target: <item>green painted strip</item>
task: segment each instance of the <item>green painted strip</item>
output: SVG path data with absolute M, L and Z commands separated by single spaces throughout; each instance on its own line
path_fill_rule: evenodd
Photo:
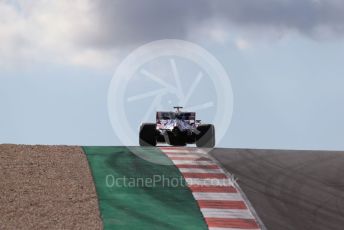
M 83 147 L 88 159 L 91 168 L 97 191 L 104 229 L 139 229 L 143 230 L 162 229 L 180 230 L 207 229 L 207 227 L 200 211 L 190 191 L 185 185 L 185 181 L 176 167 L 155 164 L 144 160 L 132 153 L 126 147 Z M 145 148 L 146 153 L 152 155 L 149 157 L 166 158 L 163 160 L 170 161 L 167 157 L 163 155 L 158 148 Z M 168 181 L 176 183 L 180 181 L 176 187 L 168 185 Z M 136 186 L 131 186 L 134 180 L 139 184 Z M 155 178 L 155 184 L 148 182 Z M 116 178 L 118 183 L 113 183 Z M 143 184 L 144 179 L 147 183 Z

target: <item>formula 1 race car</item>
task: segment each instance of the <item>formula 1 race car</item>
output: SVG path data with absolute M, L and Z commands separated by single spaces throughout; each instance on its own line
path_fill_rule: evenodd
M 196 112 L 181 112 L 182 107 L 177 106 L 175 112 L 156 112 L 156 123 L 143 123 L 140 128 L 139 138 L 139 142 L 140 146 L 156 146 L 157 143 L 166 143 L 170 145 L 177 146 L 184 146 L 187 144 L 192 144 L 196 143 L 196 147 L 204 147 L 211 148 L 215 146 L 215 130 L 214 125 L 210 124 L 201 124 L 201 120 L 196 120 Z

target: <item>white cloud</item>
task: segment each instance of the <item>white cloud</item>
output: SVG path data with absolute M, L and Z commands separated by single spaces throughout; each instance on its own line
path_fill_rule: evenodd
M 238 38 L 235 42 L 235 43 L 237 47 L 238 48 L 242 50 L 248 49 L 250 47 L 250 43 L 246 40 L 241 38 Z
M 170 1 L 152 0 L 24 0 L 0 0 L 0 67 L 17 66 L 21 63 L 54 62 L 103 68 L 110 65 L 118 59 L 120 54 L 140 44 L 160 39 L 171 38 L 211 41 L 221 44 L 233 41 L 230 36 L 236 31 L 241 32 L 234 35 L 246 38 L 234 40 L 235 45 L 240 49 L 246 49 L 250 47 L 260 39 L 270 41 L 282 38 L 287 34 L 296 33 L 320 40 L 342 38 L 344 33 L 343 13 L 344 5 L 343 0 L 285 0 L 281 1 L 271 0 L 252 1 L 248 0 L 235 1 L 231 0 L 176 0 Z
M 88 49 L 84 49 L 74 53 L 74 55 L 70 57 L 69 61 L 74 65 L 87 66 L 92 68 L 109 67 L 113 65 L 116 65 L 121 61 L 117 58 L 121 55 L 116 52 L 117 51 L 109 52 L 92 49 L 86 50 Z
M 187 35 L 187 39 L 193 40 L 196 41 L 209 41 L 214 42 L 220 44 L 225 44 L 229 42 L 230 40 L 230 33 L 228 27 L 225 26 L 225 24 L 218 20 L 211 20 L 206 22 L 205 22 L 196 27 L 192 28 L 189 29 L 189 33 Z
M 103 50 L 96 47 L 87 47 L 78 44 L 82 37 L 92 33 L 92 29 L 97 28 L 97 21 L 93 13 L 92 2 L 89 0 L 72 0 L 74 1 L 63 0 L 54 1 L 44 0 L 29 1 L 22 0 L 10 3 L 2 1 L 0 3 L 0 15 L 2 15 L 0 22 L 0 66 L 5 66 L 18 65 L 18 63 L 39 62 L 48 58 L 50 62 L 57 62 L 91 66 L 92 67 L 101 67 L 110 65 L 111 55 L 114 51 L 113 49 Z

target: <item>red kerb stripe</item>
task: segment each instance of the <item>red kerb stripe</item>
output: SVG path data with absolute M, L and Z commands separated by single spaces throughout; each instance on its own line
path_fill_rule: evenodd
M 206 169 L 220 169 L 219 166 L 215 165 L 216 164 L 212 165 L 198 165 L 182 164 L 177 164 L 176 167 L 181 168 L 191 168 Z
M 211 161 L 211 159 L 203 157 L 198 157 L 198 158 L 191 156 L 190 157 L 186 156 L 170 156 L 169 158 L 172 160 L 187 160 L 202 161 Z
M 208 173 L 182 173 L 185 178 L 198 178 L 203 179 L 208 178 L 225 179 L 228 177 L 224 174 Z
M 197 201 L 200 208 L 207 208 L 224 209 L 247 209 L 247 207 L 243 201 L 214 201 L 200 200 L 198 201 Z
M 189 188 L 190 188 L 192 192 L 209 192 L 230 193 L 235 193 L 238 191 L 232 186 L 210 186 L 194 185 L 190 185 Z
M 259 227 L 254 219 L 235 219 L 217 218 L 205 218 L 206 221 L 209 227 L 230 228 L 239 228 L 254 229 L 259 228 Z

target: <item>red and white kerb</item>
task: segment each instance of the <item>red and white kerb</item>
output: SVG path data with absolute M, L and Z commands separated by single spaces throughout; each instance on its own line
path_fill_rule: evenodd
M 172 161 L 180 171 L 184 177 L 194 197 L 197 202 L 205 220 L 210 230 L 260 230 L 261 228 L 256 219 L 242 195 L 239 191 L 237 186 L 218 165 L 204 150 L 195 148 L 161 147 L 161 149 Z

